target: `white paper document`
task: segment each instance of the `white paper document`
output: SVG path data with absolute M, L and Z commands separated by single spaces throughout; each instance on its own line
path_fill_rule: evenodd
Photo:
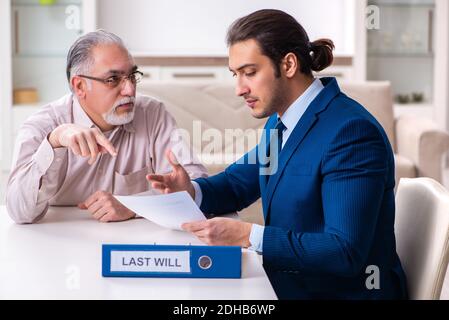
M 186 191 L 176 193 L 159 195 L 143 196 L 115 196 L 116 199 L 139 216 L 143 217 L 161 226 L 177 230 L 182 230 L 181 227 L 182 223 L 205 220 L 206 218 L 191 197 Z

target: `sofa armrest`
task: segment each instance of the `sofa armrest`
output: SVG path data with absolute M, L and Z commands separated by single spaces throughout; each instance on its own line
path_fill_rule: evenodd
M 397 153 L 408 158 L 413 161 L 417 169 L 418 176 L 423 176 L 430 177 L 440 182 L 442 181 L 442 157 L 449 148 L 449 134 L 439 128 L 435 123 L 428 119 L 424 119 L 413 116 L 401 116 L 396 121 Z

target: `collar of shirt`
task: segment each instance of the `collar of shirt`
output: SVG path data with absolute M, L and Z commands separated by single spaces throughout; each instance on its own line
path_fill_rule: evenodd
M 287 127 L 283 134 L 283 146 L 284 146 L 288 138 L 307 109 L 308 107 L 324 88 L 323 84 L 319 79 L 315 79 L 314 81 L 306 90 L 287 110 L 281 118 L 282 122 Z
M 74 124 L 82 125 L 83 126 L 89 128 L 96 127 L 96 126 L 81 106 L 78 100 L 74 95 L 73 98 L 73 120 Z M 134 118 L 133 121 L 124 125 L 117 126 L 113 131 L 113 132 L 117 130 L 122 128 L 127 131 L 130 132 L 135 132 L 135 129 L 133 125 L 134 121 Z M 136 106 L 133 107 L 136 108 Z

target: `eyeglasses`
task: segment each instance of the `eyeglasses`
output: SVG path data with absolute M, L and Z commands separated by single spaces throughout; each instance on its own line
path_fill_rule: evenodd
M 114 88 L 118 86 L 123 83 L 126 79 L 130 81 L 133 85 L 135 85 L 140 82 L 143 76 L 143 73 L 139 71 L 135 71 L 130 74 L 121 76 L 115 75 L 104 79 L 90 76 L 82 75 L 77 75 L 80 77 L 92 80 L 98 81 L 103 83 L 107 86 L 111 88 Z

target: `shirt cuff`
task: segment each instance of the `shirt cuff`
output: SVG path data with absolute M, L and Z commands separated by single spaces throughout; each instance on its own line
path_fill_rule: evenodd
M 45 175 L 48 170 L 55 164 L 59 168 L 64 159 L 67 149 L 63 148 L 53 149 L 49 142 L 47 138 L 45 138 L 35 153 L 32 158 L 36 162 L 39 172 L 41 176 Z
M 196 206 L 201 207 L 202 199 L 203 197 L 200 185 L 196 182 L 195 181 L 191 181 L 192 184 L 194 188 L 195 192 L 195 197 L 194 202 L 198 205 Z
M 253 224 L 252 226 L 250 235 L 249 240 L 251 244 L 250 248 L 249 249 L 261 254 L 263 251 L 263 242 L 264 226 Z

